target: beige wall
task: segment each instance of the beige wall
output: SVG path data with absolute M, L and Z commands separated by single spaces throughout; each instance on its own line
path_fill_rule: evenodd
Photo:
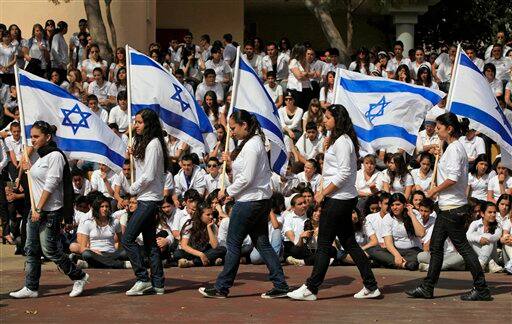
M 79 0 L 72 0 L 68 3 L 63 2 L 57 6 L 47 0 L 0 0 L 0 22 L 8 26 L 14 23 L 18 25 L 22 31 L 23 38 L 29 38 L 34 23 L 39 23 L 43 25 L 47 19 L 54 19 L 56 23 L 60 20 L 66 21 L 70 27 L 66 39 L 68 40 L 71 35 L 78 30 L 78 20 L 86 17 L 83 1 Z M 156 24 L 156 0 L 113 0 L 111 7 L 113 20 L 116 27 L 118 46 L 124 46 L 129 39 L 130 45 L 141 50 L 145 50 L 150 42 L 154 41 Z M 105 12 L 104 1 L 99 0 L 102 7 L 102 14 L 109 37 L 110 35 Z
M 231 33 L 235 41 L 239 42 L 243 41 L 244 25 L 244 0 L 158 0 L 157 3 L 157 28 L 166 29 L 181 28 L 190 30 L 194 36 L 194 42 L 198 43 L 199 37 L 203 34 L 209 34 L 212 41 L 217 40 L 221 40 L 223 34 Z M 213 1 L 216 4 L 212 5 Z

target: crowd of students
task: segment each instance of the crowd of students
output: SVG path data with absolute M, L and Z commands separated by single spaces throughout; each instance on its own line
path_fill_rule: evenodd
M 225 261 L 227 236 L 233 202 L 218 200 L 219 189 L 233 182 L 231 167 L 222 180 L 222 155 L 236 150 L 240 142 L 226 136 L 227 113 L 231 98 L 230 89 L 237 45 L 229 33 L 211 43 L 209 35 L 202 35 L 197 46 L 190 32 L 181 40 L 172 39 L 168 44 L 151 43 L 147 53 L 184 84 L 204 109 L 216 130 L 218 141 L 214 149 L 206 154 L 165 133 L 166 173 L 162 205 L 158 207 L 157 232 L 145 235 L 139 235 L 130 249 L 138 249 L 144 257 L 141 267 L 150 266 L 153 252 L 143 249 L 144 241 L 154 236 L 164 265 L 186 267 L 222 265 Z M 312 265 L 316 257 L 321 206 L 314 204 L 314 196 L 322 186 L 327 133 L 324 126 L 325 110 L 333 103 L 335 70 L 344 66 L 335 47 L 320 52 L 308 43 L 291 45 L 287 38 L 265 44 L 257 37 L 241 44 L 243 53 L 261 79 L 278 109 L 290 161 L 285 175 L 273 174 L 270 181 L 272 194 L 268 225 L 270 245 L 282 262 L 297 266 Z M 24 254 L 27 218 L 30 208 L 26 175 L 21 170 L 23 151 L 13 71 L 14 65 L 50 80 L 81 100 L 127 142 L 127 129 L 131 119 L 127 112 L 126 75 L 126 54 L 123 48 L 115 49 L 114 62 L 106 62 L 88 31 L 87 20 L 79 21 L 80 31 L 66 40 L 67 23 L 48 20 L 45 25 L 35 24 L 30 38 L 24 38 L 16 25 L 0 26 L 2 41 L 0 45 L 0 169 L 1 173 L 0 208 L 3 243 L 17 244 L 16 254 Z M 435 157 L 442 150 L 434 120 L 445 112 L 443 100 L 429 111 L 418 137 L 415 154 L 411 156 L 399 149 L 360 157 L 356 176 L 357 206 L 351 214 L 357 242 L 374 266 L 427 271 L 431 258 L 429 250 L 433 227 L 436 220 L 436 195 L 430 191 Z M 74 220 L 62 230 L 61 240 L 71 258 L 82 268 L 127 268 L 133 266 L 120 241 L 126 234 L 126 223 L 144 200 L 130 195 L 130 161 L 126 160 L 122 172 L 114 173 L 105 165 L 76 160 L 69 163 L 74 193 Z M 466 235 L 483 268 L 491 272 L 512 272 L 512 243 L 511 228 L 512 174 L 494 153 L 492 140 L 472 129 L 466 120 L 464 132 L 458 140 L 468 156 L 469 182 L 465 189 L 472 210 L 465 220 Z M 348 70 L 448 91 L 456 46 L 442 46 L 438 52 L 426 53 L 422 47 L 403 54 L 403 43 L 396 41 L 391 52 L 377 48 L 358 50 Z M 474 46 L 465 46 L 466 52 L 487 78 L 506 116 L 512 121 L 511 100 L 512 49 L 500 31 L 497 41 L 480 54 Z M 463 270 L 466 266 L 462 257 L 449 239 L 444 246 L 443 270 Z M 263 264 L 262 256 L 248 235 L 242 242 L 242 263 Z M 327 251 L 331 265 L 355 264 L 337 240 Z

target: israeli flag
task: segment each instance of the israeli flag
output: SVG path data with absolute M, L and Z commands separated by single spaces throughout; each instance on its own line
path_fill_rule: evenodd
M 164 128 L 169 134 L 183 141 L 202 152 L 209 152 L 214 146 L 217 140 L 213 127 L 204 110 L 182 84 L 170 73 L 149 57 L 127 46 L 128 60 L 128 93 L 132 116 L 142 109 L 148 108 L 157 112 Z
M 270 144 L 270 164 L 273 171 L 279 174 L 285 174 L 287 165 L 288 157 L 284 142 L 283 135 L 277 109 L 274 102 L 267 92 L 257 74 L 246 59 L 240 54 L 240 50 L 238 49 L 234 72 L 235 74 L 232 95 L 232 108 L 227 116 L 231 115 L 232 111 L 238 109 L 246 110 L 256 117 L 266 137 Z
M 510 168 L 512 165 L 510 157 L 512 153 L 512 129 L 510 124 L 503 112 L 487 80 L 478 68 L 464 52 L 463 50 L 459 50 L 459 54 L 457 58 L 456 67 L 454 71 L 454 79 L 451 86 L 447 104 L 447 109 L 458 116 L 469 119 L 471 128 L 483 133 L 495 141 L 501 148 L 504 163 Z
M 34 122 L 42 120 L 57 127 L 55 139 L 59 148 L 71 159 L 86 160 L 105 164 L 116 172 L 121 171 L 125 158 L 126 146 L 120 137 L 115 134 L 97 115 L 75 97 L 65 90 L 47 80 L 17 68 L 17 85 L 19 90 L 20 114 L 20 120 L 24 125 L 25 130 L 24 134 L 25 138 L 30 138 L 30 130 Z
M 374 153 L 377 149 L 385 149 L 392 152 L 400 148 L 412 155 L 414 151 L 419 130 L 425 118 L 427 111 L 439 102 L 445 96 L 443 92 L 394 80 L 371 76 L 338 68 L 336 72 L 335 95 L 335 103 L 346 107 L 354 125 L 355 131 L 359 139 L 362 154 Z

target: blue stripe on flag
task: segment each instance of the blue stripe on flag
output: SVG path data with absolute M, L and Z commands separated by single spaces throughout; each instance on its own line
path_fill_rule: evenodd
M 67 99 L 71 99 L 77 101 L 77 98 L 72 95 L 64 89 L 54 84 L 47 82 L 30 79 L 30 78 L 20 73 L 19 76 L 19 80 L 20 86 L 25 86 L 38 89 L 46 92 L 55 96 Z
M 460 53 L 460 64 L 474 70 L 475 71 L 480 74 L 483 75 L 479 68 L 472 62 L 468 56 L 463 53 Z
M 421 96 L 432 103 L 432 105 L 436 105 L 443 98 L 426 88 L 416 88 L 405 83 L 382 80 L 353 80 L 340 77 L 340 85 L 348 91 L 358 93 L 413 93 Z
M 354 125 L 354 128 L 358 137 L 368 143 L 381 138 L 393 137 L 397 138 L 401 138 L 415 146 L 416 144 L 417 136 L 411 134 L 405 129 L 401 127 L 393 125 L 386 124 L 374 126 L 370 131 L 361 127 Z
M 201 130 L 198 125 L 191 121 L 178 114 L 172 112 L 166 109 L 158 104 L 132 104 L 132 115 L 134 115 L 139 111 L 143 109 L 150 109 L 156 112 L 164 123 L 185 133 L 192 137 L 201 143 L 204 143 L 204 139 Z
M 111 160 L 115 164 L 122 167 L 125 160 L 125 157 L 108 147 L 105 143 L 93 140 L 75 139 L 66 138 L 55 136 L 55 141 L 60 149 L 65 152 L 85 152 L 92 153 L 104 156 Z M 25 125 L 26 134 L 30 134 L 30 130 L 33 125 Z
M 272 103 L 273 110 L 273 114 L 278 117 L 278 111 L 274 101 L 267 92 L 261 80 L 257 75 L 251 66 L 247 65 L 243 59 L 239 59 L 240 65 L 240 69 L 252 74 L 259 83 L 260 85 L 263 89 L 268 101 Z
M 169 73 L 163 67 L 151 59 L 143 55 L 133 52 L 130 53 L 131 57 L 131 59 L 130 63 L 133 65 L 151 66 L 159 69 L 166 73 Z
M 476 107 L 466 104 L 458 102 L 452 102 L 451 106 L 450 111 L 455 114 L 475 121 L 481 124 L 497 133 L 508 145 L 512 146 L 512 138 L 509 133 L 510 131 L 510 125 L 507 125 L 508 131 L 507 130 L 502 122 L 498 121 L 495 117 L 480 109 Z M 496 109 L 500 109 L 498 106 Z
M 283 167 L 286 162 L 287 158 L 287 157 L 286 153 L 282 150 L 280 150 L 280 153 L 272 168 L 275 173 L 280 174 Z
M 261 127 L 268 130 L 277 136 L 283 143 L 284 146 L 283 132 L 271 121 L 267 118 L 262 115 L 256 113 L 252 111 L 248 111 L 251 115 L 255 115 Z M 233 108 L 234 111 L 239 110 L 238 108 L 234 107 Z

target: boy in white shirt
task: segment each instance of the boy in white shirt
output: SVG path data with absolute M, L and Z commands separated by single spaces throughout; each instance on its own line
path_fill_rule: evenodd
M 268 71 L 266 74 L 266 81 L 267 81 L 264 86 L 265 88 L 276 105 L 277 108 L 281 107 L 283 103 L 283 90 L 281 86 L 282 85 L 277 84 L 276 81 L 276 75 L 274 71 Z
M 98 105 L 98 99 L 96 95 L 92 94 L 91 94 L 87 96 L 87 104 L 91 111 L 97 115 L 103 122 L 107 123 L 108 121 L 108 112 L 102 108 Z
M 127 95 L 126 91 L 120 91 L 117 96 L 118 105 L 114 107 L 110 110 L 108 121 L 109 125 L 113 123 L 117 124 L 121 133 L 125 133 L 128 129 L 128 125 L 130 121 L 130 116 L 128 116 L 127 107 Z
M 209 91 L 214 91 L 217 96 L 218 105 L 222 105 L 223 100 L 224 96 L 224 92 L 223 88 L 221 84 L 215 81 L 216 79 L 216 72 L 212 69 L 206 69 L 204 72 L 204 81 L 198 85 L 196 90 L 195 97 L 199 104 L 201 106 L 204 99 L 205 94 Z
M 174 177 L 175 188 L 173 196 L 173 200 L 176 206 L 180 206 L 178 198 L 185 193 L 188 189 L 195 189 L 202 196 L 204 196 L 206 189 L 206 183 L 205 179 L 206 173 L 203 169 L 193 163 L 193 158 L 191 154 L 186 154 L 181 158 L 180 165 L 181 169 Z
M 5 144 L 6 148 L 10 161 L 8 164 L 7 169 L 12 180 L 17 179 L 19 171 L 19 163 L 21 160 L 23 147 L 21 137 L 21 125 L 17 122 L 12 122 L 10 126 L 10 133 L 12 134 L 5 139 Z
M 262 79 L 262 57 L 259 55 L 255 55 L 254 50 L 254 44 L 252 40 L 249 40 L 245 42 L 244 47 L 244 55 L 243 53 L 244 58 L 248 60 L 251 66 L 254 70 L 260 79 Z
M 313 122 L 308 122 L 306 125 L 306 133 L 302 135 L 296 143 L 296 150 L 294 150 L 295 160 L 305 164 L 308 159 L 314 159 L 319 153 L 323 153 L 323 144 L 324 140 L 322 136 L 319 134 L 317 125 Z
M 110 168 L 104 164 L 100 164 L 100 168 L 92 172 L 91 179 L 91 189 L 100 192 L 108 198 L 113 198 L 114 194 L 114 191 L 112 183 L 116 174 L 110 170 Z

